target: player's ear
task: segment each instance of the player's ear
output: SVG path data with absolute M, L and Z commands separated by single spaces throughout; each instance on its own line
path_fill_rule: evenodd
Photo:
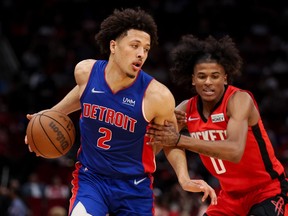
M 225 74 L 224 77 L 224 84 L 227 85 L 228 83 L 227 79 L 228 80 L 227 78 L 227 74 Z
M 116 41 L 115 40 L 111 40 L 110 43 L 110 51 L 113 55 L 115 52 Z
M 194 74 L 192 74 L 192 86 L 195 86 L 194 78 Z

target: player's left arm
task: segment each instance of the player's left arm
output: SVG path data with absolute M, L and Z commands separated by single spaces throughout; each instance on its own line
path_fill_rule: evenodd
M 200 180 L 190 179 L 189 175 L 185 150 L 180 148 L 174 147 L 162 147 L 167 159 L 176 173 L 178 180 L 182 188 L 187 191 L 192 192 L 203 192 L 204 194 L 201 200 L 205 201 L 209 195 L 210 196 L 212 204 L 216 204 L 217 200 L 216 194 L 213 188 L 207 184 L 204 180 Z M 158 95 L 156 94 L 157 100 L 154 100 L 154 110 L 156 110 L 154 121 L 155 123 L 164 125 L 165 120 L 172 121 L 177 129 L 177 122 L 176 117 L 174 112 L 175 108 L 175 100 L 172 94 L 166 86 L 160 86 L 158 90 Z
M 153 116 L 152 122 L 158 124 L 163 125 L 166 120 L 173 123 L 177 129 L 177 122 L 176 117 L 174 113 L 175 105 L 175 100 L 172 94 L 167 87 L 160 83 L 154 80 L 151 84 L 147 93 L 149 96 L 149 103 L 146 103 L 147 107 L 149 104 L 149 114 L 153 110 L 152 116 Z M 164 145 L 163 150 L 168 160 L 172 166 L 176 173 L 179 179 L 189 179 L 187 168 L 187 164 L 185 152 L 183 149 L 171 147 L 165 147 Z

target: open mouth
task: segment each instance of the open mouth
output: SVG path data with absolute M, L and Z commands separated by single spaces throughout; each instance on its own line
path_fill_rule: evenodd
M 141 63 L 137 62 L 138 63 L 133 63 L 133 68 L 135 71 L 139 71 L 141 68 Z
M 214 94 L 215 91 L 210 89 L 203 89 L 203 92 L 204 94 L 209 96 Z

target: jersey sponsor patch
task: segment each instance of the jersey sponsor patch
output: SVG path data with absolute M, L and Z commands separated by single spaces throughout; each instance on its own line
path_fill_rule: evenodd
M 211 115 L 211 118 L 213 123 L 219 122 L 223 122 L 225 119 L 224 118 L 224 114 L 222 113 L 218 114 Z
M 136 102 L 135 101 L 135 100 L 125 97 L 123 97 L 122 103 L 130 106 L 134 107 Z

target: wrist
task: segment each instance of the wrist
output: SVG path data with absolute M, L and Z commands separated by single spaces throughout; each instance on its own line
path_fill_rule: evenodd
M 181 133 L 179 133 L 178 138 L 175 144 L 176 148 L 179 143 L 181 138 Z
M 190 177 L 187 175 L 181 175 L 183 176 L 178 176 L 178 181 L 181 186 L 182 187 L 186 185 L 184 184 L 188 184 L 186 183 L 190 181 Z

